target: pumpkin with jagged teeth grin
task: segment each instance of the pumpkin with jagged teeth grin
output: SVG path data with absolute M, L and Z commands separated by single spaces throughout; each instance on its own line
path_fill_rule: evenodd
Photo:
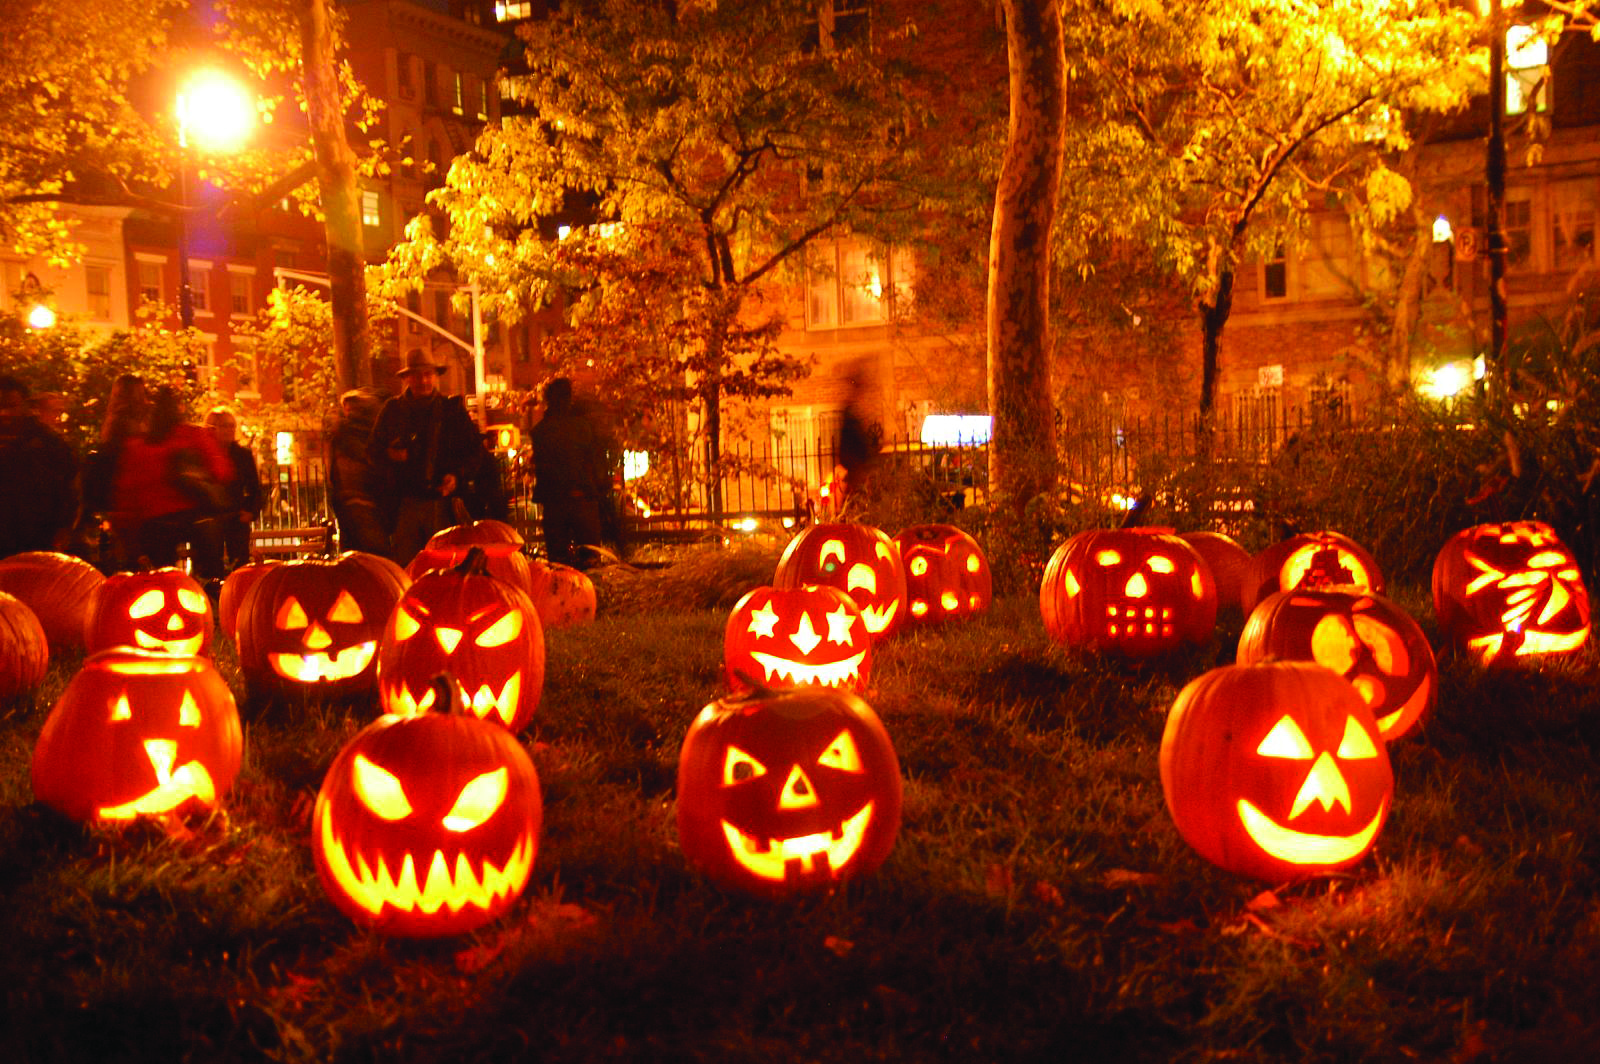
M 85 645 L 89 654 L 115 646 L 128 646 L 181 656 L 208 655 L 214 618 L 210 601 L 198 581 L 174 566 L 159 569 L 110 575 L 95 591 L 86 622 Z
M 928 624 L 968 618 L 988 608 L 992 595 L 992 578 L 987 560 L 978 542 L 965 532 L 948 524 L 928 524 L 909 527 L 893 538 L 905 568 L 907 592 L 907 624 Z
M 899 766 L 886 731 L 872 709 L 855 694 L 840 689 L 811 687 L 784 691 L 759 691 L 714 702 L 702 711 L 685 736 L 679 760 L 677 821 L 683 853 L 715 881 L 730 888 L 765 896 L 780 896 L 830 887 L 842 879 L 875 870 L 888 855 L 898 829 L 901 800 Z
M 1588 644 L 1591 624 L 1591 603 L 1577 561 L 1550 525 L 1535 520 L 1478 525 L 1458 533 L 1442 547 L 1433 571 L 1433 597 L 1441 628 L 1480 662 L 1502 665 L 1572 654 Z
M 904 619 L 907 598 L 904 568 L 894 541 L 879 529 L 864 524 L 822 523 L 805 529 L 791 540 L 777 564 L 773 584 L 776 588 L 793 588 L 814 585 L 833 586 L 850 596 L 860 609 L 863 622 L 874 641 L 892 636 Z
M 725 629 L 724 673 L 731 691 L 738 692 L 756 687 L 783 688 L 813 685 L 866 690 L 870 671 L 871 640 L 855 602 L 836 588 L 817 586 L 791 589 L 756 588 L 745 594 L 732 611 Z

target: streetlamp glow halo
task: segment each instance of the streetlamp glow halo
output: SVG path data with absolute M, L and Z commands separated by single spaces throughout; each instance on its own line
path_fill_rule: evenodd
M 181 142 L 186 146 L 191 143 L 200 148 L 213 151 L 232 151 L 241 146 L 251 135 L 257 120 L 255 98 L 240 82 L 222 71 L 208 68 L 196 72 L 187 79 L 177 97 L 177 115 Z

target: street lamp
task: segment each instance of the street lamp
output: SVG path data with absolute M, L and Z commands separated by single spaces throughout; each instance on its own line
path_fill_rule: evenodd
M 230 75 L 214 68 L 203 68 L 189 75 L 176 95 L 176 112 L 180 153 L 180 208 L 178 234 L 180 319 L 184 329 L 192 328 L 194 315 L 189 262 L 188 235 L 188 169 L 191 146 L 211 152 L 231 152 L 241 147 L 253 132 L 256 116 L 255 102 L 249 91 Z
M 54 310 L 46 300 L 43 286 L 36 275 L 29 271 L 24 278 L 21 290 L 21 298 L 29 304 L 25 315 L 25 319 L 29 327 L 35 330 L 43 330 L 51 328 L 56 324 L 57 318 Z

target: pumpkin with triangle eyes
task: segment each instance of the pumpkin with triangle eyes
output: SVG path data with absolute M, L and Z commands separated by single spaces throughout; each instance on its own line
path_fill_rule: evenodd
M 925 524 L 908 527 L 893 538 L 905 570 L 908 624 L 930 624 L 969 618 L 987 609 L 992 598 L 992 577 L 988 561 L 977 541 L 964 531 L 948 524 Z
M 1268 659 L 1314 661 L 1333 670 L 1352 684 L 1372 711 L 1380 734 L 1388 742 L 1406 735 L 1432 706 L 1438 691 L 1437 669 L 1432 649 L 1417 622 L 1397 604 L 1378 594 L 1348 587 L 1275 592 L 1259 602 L 1249 616 L 1239 640 L 1235 662 L 1245 665 Z
M 875 641 L 890 638 L 904 621 L 907 599 L 904 567 L 894 542 L 880 530 L 870 525 L 832 522 L 812 525 L 792 538 L 778 561 L 772 586 L 785 589 L 817 584 L 836 587 L 851 597 L 860 608 L 864 624 Z
M 1241 586 L 1241 606 L 1247 615 L 1262 598 L 1279 590 L 1347 586 L 1369 589 L 1380 594 L 1385 591 L 1385 578 L 1371 553 L 1342 533 L 1324 530 L 1310 533 L 1298 533 L 1269 546 L 1253 556 Z
M 785 691 L 757 691 L 716 701 L 704 708 L 689 728 L 681 747 L 677 781 L 677 825 L 683 854 L 718 885 L 760 896 L 779 897 L 832 888 L 841 880 L 876 870 L 891 851 L 900 821 L 902 786 L 898 762 L 888 735 L 875 712 L 855 694 L 838 688 L 808 687 Z
M 533 579 L 528 558 L 522 551 L 525 539 L 513 526 L 495 519 L 479 519 L 436 531 L 406 567 L 407 574 L 414 580 L 429 571 L 452 568 L 464 561 L 469 551 L 475 547 L 484 552 L 489 575 L 509 582 L 529 593 L 533 591 Z
M 1325 666 L 1309 662 L 1266 662 L 1215 668 L 1185 685 L 1170 709 L 1160 747 L 1159 768 L 1166 804 L 1179 833 L 1198 854 L 1224 869 L 1276 884 L 1342 869 L 1359 862 L 1372 848 L 1392 804 L 1393 777 L 1386 748 L 1369 709 L 1354 687 Z
M 455 568 L 425 572 L 400 598 L 379 641 L 376 673 L 381 711 L 409 717 L 432 708 L 435 692 L 433 678 L 448 671 L 465 689 L 468 706 L 475 715 L 496 721 L 515 733 L 527 725 L 539 705 L 545 673 L 545 648 L 542 627 L 531 600 L 520 588 L 490 575 L 483 550 L 473 547 Z
M 1438 553 L 1432 573 L 1432 591 L 1438 624 L 1448 638 L 1482 663 L 1502 666 L 1573 655 L 1588 644 L 1591 624 L 1591 603 L 1576 559 L 1549 524 L 1533 520 L 1477 525 L 1455 534 Z
M 434 702 L 438 710 L 411 717 L 384 714 L 344 745 L 326 774 L 312 812 L 312 852 L 322 885 L 333 903 L 356 923 L 390 935 L 424 937 L 468 932 L 498 917 L 511 907 L 528 884 L 536 856 L 542 813 L 540 786 L 533 762 L 512 733 L 498 723 L 478 718 L 466 706 L 458 684 L 442 675 Z
M 337 697 L 373 691 L 376 684 L 376 646 L 390 613 L 410 582 L 401 567 L 379 555 L 350 551 L 333 558 L 300 559 L 269 567 L 249 588 L 237 616 L 236 636 L 240 668 L 251 688 L 312 692 Z
M 86 620 L 84 640 L 88 654 L 115 646 L 131 646 L 184 656 L 209 654 L 214 623 L 211 602 L 199 582 L 177 567 L 165 567 L 147 571 L 118 573 L 108 577 L 95 590 Z
M 782 590 L 763 586 L 747 592 L 733 608 L 724 631 L 724 671 L 730 691 L 739 692 L 757 687 L 784 688 L 813 685 L 865 690 L 870 673 L 871 640 L 855 602 L 836 588 L 820 586 Z
M 1051 555 L 1039 593 L 1041 614 L 1049 638 L 1065 646 L 1134 658 L 1161 655 L 1189 643 L 1204 643 L 1215 628 L 1217 597 L 1212 575 L 1194 549 L 1168 529 L 1134 527 L 1083 531 L 1069 538 Z
M 207 659 L 117 646 L 90 656 L 57 699 L 38 738 L 30 767 L 36 799 L 79 822 L 124 823 L 140 816 L 178 815 L 213 810 L 230 789 L 241 763 L 242 731 L 235 700 L 226 683 Z

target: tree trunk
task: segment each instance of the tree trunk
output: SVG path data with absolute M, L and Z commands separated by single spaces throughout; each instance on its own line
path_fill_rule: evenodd
M 344 122 L 344 102 L 337 75 L 338 69 L 330 20 L 329 0 L 295 0 L 302 47 L 303 74 L 309 122 L 325 224 L 336 371 L 339 390 L 374 384 L 364 273 L 365 265 L 355 156 L 347 141 Z
M 1018 515 L 1028 500 L 1052 487 L 1056 473 L 1056 449 L 1048 311 L 1051 233 L 1058 197 L 1065 118 L 1065 57 L 1059 6 L 1056 0 L 1004 0 L 1009 66 L 1009 126 L 992 223 L 987 302 L 988 390 L 993 424 L 989 458 L 990 489 Z
M 1214 412 L 1216 388 L 1220 364 L 1220 339 L 1227 320 L 1230 316 L 1234 282 L 1234 274 L 1231 268 L 1225 268 L 1220 273 L 1215 294 L 1211 302 L 1201 302 L 1199 306 L 1202 331 L 1202 374 L 1199 412 L 1202 424 L 1209 423 Z

